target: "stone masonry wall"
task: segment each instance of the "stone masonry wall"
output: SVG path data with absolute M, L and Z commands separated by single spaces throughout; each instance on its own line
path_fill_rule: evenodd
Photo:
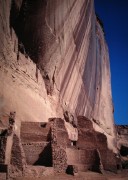
M 102 171 L 102 169 L 114 171 L 116 171 L 117 166 L 116 161 L 116 155 L 110 150 L 109 150 L 107 142 L 107 137 L 102 133 L 98 132 L 94 130 L 93 125 L 91 121 L 85 117 L 81 117 L 78 117 L 78 140 L 76 143 L 75 149 L 71 148 L 67 149 L 68 157 L 68 163 L 72 163 L 76 164 L 77 163 L 79 168 L 83 170 L 84 171 L 89 169 L 93 170 L 96 164 L 97 164 L 98 167 L 95 168 L 98 169 L 101 171 Z M 102 168 L 100 167 L 103 166 Z
M 7 137 L 5 136 L 0 136 L 0 165 L 1 163 L 4 164 L 5 162 L 5 151 L 6 147 Z
M 64 123 L 64 121 L 63 120 L 58 118 L 59 119 L 53 119 L 51 123 L 51 135 L 52 141 L 51 139 L 52 147 L 52 154 L 53 166 L 55 169 L 55 171 L 60 173 L 61 172 L 66 172 L 67 166 L 67 161 L 66 148 L 68 139 L 68 135 L 65 128 Z
M 49 123 L 33 122 L 22 122 L 21 125 L 21 131 L 20 135 L 22 144 L 26 157 L 27 164 L 32 165 L 37 165 L 52 166 L 52 156 L 51 158 L 52 153 L 50 141 L 50 125 Z

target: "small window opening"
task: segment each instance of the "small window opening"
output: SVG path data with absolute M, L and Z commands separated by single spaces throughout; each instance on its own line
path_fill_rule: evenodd
M 71 146 L 76 146 L 76 142 L 78 141 L 71 141 Z
M 42 123 L 39 125 L 43 128 L 46 128 L 47 123 Z

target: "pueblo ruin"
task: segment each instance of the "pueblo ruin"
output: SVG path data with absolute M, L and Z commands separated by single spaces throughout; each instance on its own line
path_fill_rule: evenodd
M 108 47 L 105 38 L 103 25 L 100 19 L 95 15 L 94 4 L 94 0 L 10 0 L 0 0 L 0 179 L 13 179 L 31 177 L 39 178 L 59 174 L 69 174 L 76 177 L 79 173 L 88 171 L 101 173 L 110 172 L 116 173 L 127 166 L 128 144 L 128 126 L 115 126 L 113 115 L 113 107 L 111 90 L 110 69 Z

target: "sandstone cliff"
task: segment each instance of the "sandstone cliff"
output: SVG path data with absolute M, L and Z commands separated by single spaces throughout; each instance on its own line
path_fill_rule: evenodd
M 39 0 L 35 1 L 25 0 L 3 0 L 5 1 L 0 0 L 0 90 L 0 116 L 3 126 L 5 126 L 10 112 L 15 110 L 16 114 L 16 122 L 15 129 L 19 134 L 19 129 L 21 121 L 40 122 L 47 122 L 49 118 L 55 117 L 59 117 L 63 118 L 63 114 L 67 111 L 71 113 L 74 118 L 78 116 L 85 116 L 93 121 L 93 125 L 95 129 L 106 134 L 108 138 L 108 146 L 115 151 L 116 146 L 114 140 L 115 135 L 113 115 L 113 109 L 111 91 L 110 73 L 108 48 L 104 36 L 103 30 L 96 18 L 94 10 L 94 4 L 93 0 L 66 0 L 62 1 L 52 0 L 44 1 Z
M 107 170 L 116 171 L 118 165 L 120 169 L 120 159 L 113 153 L 117 153 L 116 134 L 113 116 L 109 60 L 109 54 L 107 45 L 105 40 L 104 31 L 99 19 L 95 15 L 93 0 L 66 0 L 62 1 L 54 0 L 0 0 L 0 167 L 8 176 L 16 177 L 31 174 L 37 171 L 37 175 L 52 173 L 55 171 L 59 172 L 72 171 L 72 173 L 78 173 L 78 171 L 94 170 L 100 172 Z M 46 169 L 47 165 L 50 169 Z

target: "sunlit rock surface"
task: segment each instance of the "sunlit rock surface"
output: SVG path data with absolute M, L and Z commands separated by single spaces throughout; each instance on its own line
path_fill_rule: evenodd
M 105 41 L 104 34 L 101 26 L 96 19 L 93 0 L 67 0 L 61 1 L 53 0 L 43 1 L 39 0 L 35 1 L 26 0 L 22 2 L 22 0 L 0 0 L 0 90 L 0 119 L 5 127 L 10 111 L 16 111 L 16 121 L 15 130 L 19 133 L 20 121 L 41 122 L 47 122 L 49 118 L 55 117 L 59 117 L 63 118 L 63 113 L 68 110 L 74 117 L 79 116 L 85 116 L 93 121 L 93 125 L 95 129 L 106 134 L 108 138 L 109 146 L 111 149 L 115 150 L 115 145 L 114 138 L 115 134 L 113 116 L 113 109 L 111 91 L 110 73 L 108 47 Z

